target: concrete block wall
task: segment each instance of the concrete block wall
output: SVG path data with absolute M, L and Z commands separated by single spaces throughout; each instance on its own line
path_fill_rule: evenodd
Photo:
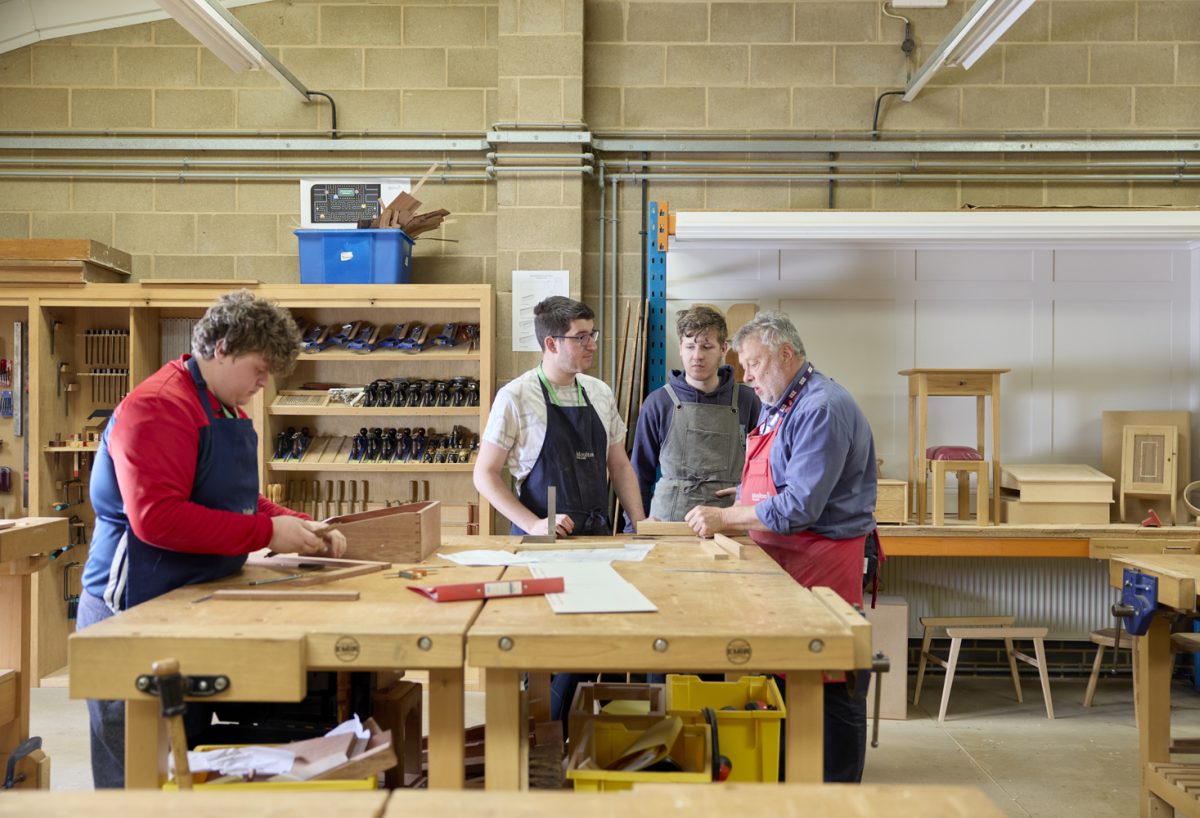
M 902 24 L 883 15 L 877 0 L 786 0 L 779 2 L 687 0 L 275 0 L 233 12 L 308 86 L 334 95 L 342 129 L 480 133 L 496 122 L 585 123 L 595 132 L 864 132 L 870 128 L 874 100 L 881 91 L 902 87 L 909 69 L 901 52 Z M 948 71 L 936 78 L 913 104 L 885 101 L 881 129 L 936 134 L 1006 130 L 1106 131 L 1131 134 L 1200 130 L 1200 13 L 1194 0 L 1041 0 L 970 72 Z M 320 130 L 331 126 L 327 104 L 303 105 L 268 75 L 232 73 L 174 22 L 164 21 L 48 41 L 0 55 L 0 129 L 45 131 Z M 225 182 L 57 179 L 0 181 L 0 237 L 91 237 L 133 253 L 137 277 L 212 277 L 294 281 L 298 192 L 294 181 Z M 457 222 L 417 245 L 417 281 L 484 282 L 497 286 L 502 349 L 508 336 L 512 268 L 569 269 L 575 290 L 591 301 L 598 297 L 598 192 L 594 178 L 551 174 L 481 183 L 428 183 L 421 193 L 428 206 L 451 209 Z M 996 183 L 837 184 L 832 206 L 845 209 L 954 210 L 963 205 L 1196 205 L 1196 188 L 1183 185 Z M 684 209 L 825 209 L 830 202 L 824 183 L 655 183 L 648 195 Z M 617 222 L 621 298 L 632 305 L 639 296 L 641 191 L 622 185 Z M 960 18 L 967 0 L 952 0 L 944 10 L 909 10 L 919 63 Z M 500 354 L 496 372 L 502 381 L 530 365 L 529 355 Z M 501 161 L 519 161 L 508 148 Z

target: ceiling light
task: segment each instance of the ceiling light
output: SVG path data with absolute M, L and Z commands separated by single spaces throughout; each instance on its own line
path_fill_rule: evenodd
M 983 55 L 1016 21 L 1036 0 L 977 0 L 958 24 L 908 83 L 902 99 L 907 102 L 912 101 L 938 70 L 945 66 L 970 69 Z
M 232 70 L 237 74 L 249 70 L 263 70 L 273 75 L 305 101 L 311 101 L 307 88 L 293 75 L 217 0 L 157 0 L 158 5 Z

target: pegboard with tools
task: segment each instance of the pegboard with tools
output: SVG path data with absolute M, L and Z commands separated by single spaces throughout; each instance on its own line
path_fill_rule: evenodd
M 87 381 L 90 400 L 94 403 L 107 406 L 115 406 L 129 391 L 129 333 L 128 329 L 89 328 L 84 331 L 84 362 L 88 371 L 77 373 Z

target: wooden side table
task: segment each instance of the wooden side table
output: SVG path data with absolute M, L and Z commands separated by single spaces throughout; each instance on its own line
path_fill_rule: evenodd
M 915 368 L 903 370 L 897 373 L 908 378 L 909 411 L 908 419 L 909 466 L 908 475 L 910 485 L 914 485 L 917 498 L 917 523 L 924 525 L 927 500 L 927 415 L 929 398 L 945 396 L 976 396 L 977 449 L 986 460 L 985 437 L 985 399 L 990 397 L 992 402 L 991 443 L 992 478 L 991 483 L 994 489 L 991 519 L 999 521 L 1001 464 L 999 455 L 1001 422 L 1000 376 L 1011 369 L 969 369 Z

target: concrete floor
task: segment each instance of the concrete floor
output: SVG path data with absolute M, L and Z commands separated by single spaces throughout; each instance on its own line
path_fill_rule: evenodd
M 910 707 L 907 721 L 881 721 L 880 747 L 868 750 L 865 781 L 872 783 L 949 784 L 977 786 L 1009 816 L 1047 816 L 1091 818 L 1123 818 L 1137 814 L 1137 741 L 1129 680 L 1102 680 L 1093 709 L 1082 708 L 1083 680 L 1052 680 L 1056 720 L 1047 721 L 1036 681 L 1026 680 L 1024 705 L 1016 705 L 1009 679 L 957 677 L 945 724 L 935 721 L 942 678 L 929 677 L 920 707 Z M 62 687 L 32 690 L 32 734 L 41 735 L 52 760 L 51 788 L 58 790 L 91 789 L 85 703 L 70 700 Z M 1200 736 L 1200 697 L 1188 685 L 1176 684 L 1173 699 L 1173 721 L 1176 736 Z M 478 723 L 482 714 L 482 693 L 467 692 L 468 723 Z

